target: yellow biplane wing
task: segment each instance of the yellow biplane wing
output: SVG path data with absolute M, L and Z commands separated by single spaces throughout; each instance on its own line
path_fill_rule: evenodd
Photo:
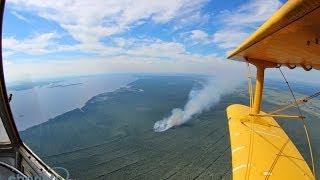
M 244 61 L 253 64 L 257 67 L 256 87 L 252 105 L 250 107 L 238 104 L 231 105 L 227 108 L 227 112 L 232 153 L 232 165 L 233 179 L 281 179 L 315 179 L 315 170 L 311 171 L 309 166 L 293 143 L 276 121 L 274 117 L 260 111 L 264 80 L 264 72 L 265 68 L 276 67 L 281 65 L 288 66 L 289 68 L 300 67 L 310 71 L 311 68 L 320 69 L 320 0 L 290 0 L 285 4 L 268 20 L 255 32 L 237 48 L 231 52 L 228 58 L 235 60 Z
M 239 180 L 246 179 L 258 180 L 261 179 L 298 180 L 307 179 L 315 179 L 307 164 L 295 146 L 273 117 L 249 117 L 250 107 L 238 104 L 234 104 L 227 108 L 227 112 L 232 154 L 232 169 L 233 179 Z M 262 111 L 260 114 L 264 114 Z

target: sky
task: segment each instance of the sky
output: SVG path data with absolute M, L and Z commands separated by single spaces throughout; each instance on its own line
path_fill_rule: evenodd
M 229 73 L 242 73 L 245 68 L 245 64 L 226 60 L 227 53 L 234 48 L 254 31 L 270 16 L 283 5 L 284 1 L 278 0 L 156 0 L 60 0 L 51 1 L 34 0 L 6 0 L 3 29 L 3 55 L 6 78 L 9 82 L 66 76 L 106 73 L 193 73 L 200 74 Z

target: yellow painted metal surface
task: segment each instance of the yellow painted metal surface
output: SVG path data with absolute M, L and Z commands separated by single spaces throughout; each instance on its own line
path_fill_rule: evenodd
M 265 66 L 260 64 L 261 65 L 256 65 L 257 67 L 256 85 L 255 89 L 255 93 L 253 107 L 253 113 L 255 114 L 259 114 L 261 107 L 262 97 L 264 82 L 264 76 Z
M 229 58 L 236 60 L 245 61 L 245 58 L 252 59 L 256 61 L 267 61 L 280 64 L 287 64 L 301 66 L 312 66 L 317 69 L 320 69 L 320 11 L 320 0 L 290 0 L 285 4 L 268 20 L 255 32 L 236 49 L 230 53 Z
M 266 117 L 250 116 L 250 107 L 238 104 L 234 104 L 227 108 L 227 112 L 229 127 L 230 138 L 232 153 L 232 163 L 233 179 L 237 180 L 250 179 L 258 180 L 261 179 L 277 179 L 281 180 L 290 179 L 290 180 L 315 179 L 309 167 L 295 146 L 277 122 L 271 117 Z M 260 112 L 261 115 L 266 113 Z

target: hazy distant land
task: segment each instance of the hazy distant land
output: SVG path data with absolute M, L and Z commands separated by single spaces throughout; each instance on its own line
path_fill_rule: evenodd
M 235 103 L 248 104 L 245 86 L 241 87 L 231 94 L 222 98 L 219 104 L 207 111 L 194 117 L 191 121 L 179 127 L 174 128 L 162 133 L 154 133 L 153 124 L 164 117 L 169 115 L 173 108 L 182 107 L 187 102 L 189 93 L 192 88 L 200 88 L 206 77 L 201 76 L 139 76 L 137 80 L 124 87 L 112 92 L 103 93 L 93 97 L 81 108 L 75 109 L 21 132 L 22 139 L 51 166 L 63 167 L 69 170 L 73 178 L 80 179 L 205 179 L 231 179 L 231 156 L 228 129 L 225 110 L 228 105 Z M 271 103 L 275 100 L 280 104 L 290 100 L 284 95 L 289 93 L 283 88 L 277 88 L 280 84 L 273 82 L 267 85 L 264 107 L 267 111 L 274 109 L 279 106 Z M 287 121 L 279 121 L 294 140 L 297 146 L 303 153 L 307 154 L 302 128 L 298 122 L 288 124 Z M 319 130 L 320 121 L 310 114 L 305 113 L 312 126 L 313 138 Z M 315 156 L 320 157 L 320 139 L 314 139 Z M 309 110 L 304 106 L 305 111 Z M 320 103 L 319 99 L 315 103 Z M 299 91 L 300 95 L 304 93 Z

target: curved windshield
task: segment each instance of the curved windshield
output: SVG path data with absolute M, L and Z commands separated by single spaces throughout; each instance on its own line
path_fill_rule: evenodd
M 230 179 L 235 170 L 232 161 L 234 150 L 231 143 L 233 136 L 229 132 L 230 123 L 226 114 L 227 108 L 232 104 L 243 104 L 250 107 L 250 92 L 254 93 L 247 82 L 247 77 L 254 83 L 256 71 L 252 64 L 248 70 L 246 63 L 227 60 L 226 55 L 244 40 L 286 2 L 279 0 L 271 0 L 267 2 L 262 0 L 226 1 L 202 0 L 163 0 L 157 1 L 85 0 L 69 1 L 7 0 L 5 9 L 2 39 L 3 47 L 2 52 L 5 77 L 8 94 L 12 94 L 10 104 L 21 139 L 46 163 L 51 167 L 69 175 L 73 179 Z M 268 68 L 265 72 L 265 82 L 261 110 L 271 112 L 294 101 L 278 68 Z M 315 70 L 308 72 L 301 69 L 289 70 L 284 64 L 281 68 L 288 79 L 297 99 L 309 96 L 320 90 L 319 72 Z M 319 114 L 320 99 L 316 97 L 309 103 L 301 105 L 301 111 L 306 118 L 312 141 L 315 161 L 320 156 L 320 140 L 317 134 L 320 127 Z M 301 120 L 276 120 L 290 138 L 311 168 L 312 163 Z M 0 142 L 9 140 L 0 124 Z M 283 113 L 298 116 L 298 111 L 293 108 Z M 266 126 L 260 131 L 267 131 Z

